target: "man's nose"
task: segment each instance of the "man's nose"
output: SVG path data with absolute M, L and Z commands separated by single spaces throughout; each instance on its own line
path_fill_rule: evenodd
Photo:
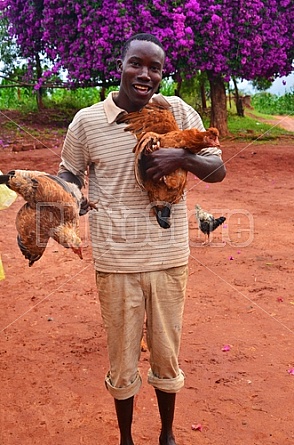
M 139 76 L 140 74 L 140 78 L 141 77 L 150 79 L 149 70 L 147 66 L 142 66 L 141 69 Z

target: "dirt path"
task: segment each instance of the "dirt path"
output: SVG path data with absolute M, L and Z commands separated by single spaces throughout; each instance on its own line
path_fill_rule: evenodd
M 279 127 L 286 129 L 286 130 L 294 132 L 294 117 L 292 116 L 273 116 L 275 119 Z
M 292 445 L 294 438 L 293 403 L 294 371 L 293 341 L 294 337 L 294 295 L 293 288 L 294 172 L 293 139 L 267 143 L 239 143 L 225 142 L 222 153 L 228 169 L 227 177 L 222 184 L 205 184 L 189 174 L 188 197 L 191 253 L 189 263 L 189 275 L 180 363 L 186 375 L 185 387 L 178 395 L 175 419 L 175 431 L 178 445 Z M 104 377 L 108 369 L 106 342 L 95 285 L 86 216 L 82 220 L 82 234 L 85 246 L 83 261 L 52 242 L 39 262 L 29 269 L 16 244 L 15 216 L 23 201 L 19 198 L 9 209 L 1 212 L 0 250 L 6 277 L 0 284 L 0 445 L 116 445 L 119 440 L 112 399 L 104 387 Z M 158 443 L 159 420 L 154 392 L 147 384 L 148 352 L 143 352 L 140 363 L 143 385 L 137 397 L 134 415 L 134 439 L 136 445 L 154 445 Z M 58 166 L 61 142 L 58 148 L 13 152 L 6 148 L 1 151 L 0 170 L 7 171 L 14 168 L 38 169 L 54 173 Z M 210 246 L 203 246 L 203 236 L 197 228 L 194 211 L 196 202 L 217 216 L 223 214 L 228 220 L 214 232 Z
M 258 117 L 252 113 L 249 112 L 251 111 L 246 110 L 246 115 L 251 117 L 262 122 L 270 124 L 270 125 L 277 126 L 284 129 L 288 131 L 294 132 L 294 117 L 292 116 L 273 116 L 269 119 Z

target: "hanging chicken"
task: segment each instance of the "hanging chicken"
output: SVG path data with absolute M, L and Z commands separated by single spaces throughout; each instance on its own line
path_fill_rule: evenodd
M 145 189 L 147 192 L 159 225 L 163 228 L 169 228 L 170 224 L 169 219 L 172 205 L 178 203 L 183 195 L 187 180 L 187 171 L 180 168 L 170 174 L 165 176 L 158 182 L 155 182 L 145 177 L 144 160 L 147 155 L 155 150 L 166 148 L 183 148 L 188 150 L 193 153 L 198 153 L 201 149 L 213 146 L 219 146 L 219 131 L 215 128 L 210 128 L 206 131 L 200 131 L 196 128 L 180 130 L 172 113 L 168 109 L 156 104 L 148 104 L 141 110 L 137 112 L 132 112 L 119 117 L 118 124 L 123 122 L 128 124 L 125 130 L 133 132 L 137 136 L 138 142 L 134 148 L 135 158 L 135 176 L 137 181 L 141 188 Z
M 79 209 L 82 196 L 81 192 L 75 184 L 69 183 L 58 177 L 42 172 L 36 171 L 16 170 L 4 175 L 0 175 L 0 184 L 5 184 L 11 189 L 23 197 L 27 201 L 19 210 L 16 217 L 17 241 L 20 249 L 25 258 L 29 260 L 29 266 L 31 266 L 42 257 L 50 237 L 66 248 L 71 248 L 82 260 L 82 243 L 79 233 Z

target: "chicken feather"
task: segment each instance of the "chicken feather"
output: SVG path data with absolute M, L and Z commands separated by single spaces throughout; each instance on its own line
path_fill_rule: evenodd
M 75 184 L 69 183 L 56 176 L 50 175 L 44 172 L 20 170 L 14 170 L 5 175 L 0 175 L 0 183 L 5 184 L 24 198 L 26 202 L 17 213 L 16 218 L 17 239 L 18 245 L 22 253 L 29 262 L 29 267 L 42 257 L 50 237 L 66 248 L 71 248 L 82 259 L 82 254 L 81 249 L 82 243 L 79 233 L 79 208 L 82 197 L 81 191 Z
M 144 157 L 156 150 L 164 148 L 182 148 L 194 153 L 198 153 L 201 149 L 213 146 L 219 146 L 219 133 L 217 129 L 212 127 L 205 131 L 200 131 L 196 128 L 180 130 L 174 117 L 170 110 L 162 106 L 150 103 L 138 112 L 132 112 L 119 117 L 117 123 L 128 123 L 124 131 L 130 131 L 137 136 L 138 141 L 133 150 L 135 154 L 135 158 L 134 167 L 136 180 L 142 189 L 146 190 L 158 222 L 161 227 L 166 228 L 170 228 L 170 214 L 172 205 L 178 203 L 182 198 L 185 188 L 187 180 L 187 172 L 180 168 L 170 174 L 163 177 L 159 182 L 155 182 L 147 178 L 145 174 L 144 161 Z

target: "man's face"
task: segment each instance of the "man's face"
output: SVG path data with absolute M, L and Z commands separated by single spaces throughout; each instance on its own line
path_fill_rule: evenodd
M 135 40 L 130 43 L 129 48 L 125 56 L 124 60 L 119 60 L 117 65 L 121 73 L 121 81 L 119 94 L 116 101 L 118 106 L 129 112 L 139 110 L 148 103 L 153 94 L 157 91 L 162 77 L 162 73 L 165 57 L 164 51 L 157 45 L 152 42 Z

